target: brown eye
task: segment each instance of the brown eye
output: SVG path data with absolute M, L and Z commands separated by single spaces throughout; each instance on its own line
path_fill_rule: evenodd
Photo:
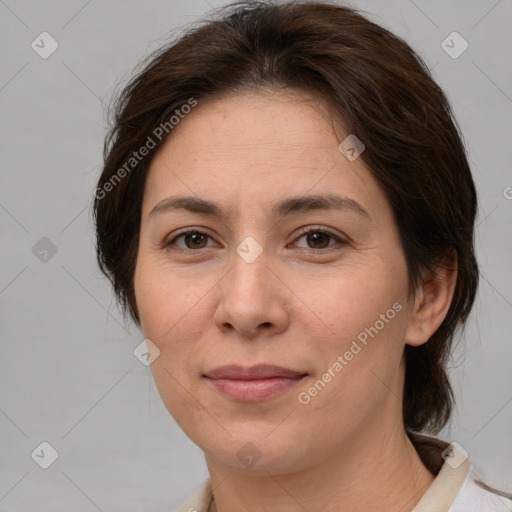
M 314 252 L 322 253 L 321 249 L 329 249 L 336 245 L 344 245 L 346 242 L 338 236 L 331 232 L 323 229 L 314 228 L 304 231 L 296 240 L 297 246 L 297 247 Z M 297 243 L 297 242 L 302 239 L 306 241 L 301 244 Z
M 311 232 L 305 235 L 309 245 L 313 248 L 323 248 L 329 246 L 329 239 L 332 238 L 329 234 L 322 232 Z
M 195 230 L 190 230 L 181 233 L 168 242 L 164 244 L 164 248 L 175 249 L 187 252 L 197 251 L 206 247 L 211 236 L 206 233 Z
M 199 249 L 205 247 L 207 241 L 208 235 L 198 232 L 194 232 L 188 234 L 182 235 L 184 236 L 185 244 L 187 248 L 194 249 Z

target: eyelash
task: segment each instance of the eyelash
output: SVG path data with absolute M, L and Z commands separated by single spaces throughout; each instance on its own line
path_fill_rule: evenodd
M 172 247 L 177 240 L 187 235 L 194 234 L 200 234 L 212 238 L 209 234 L 196 229 L 190 229 L 177 234 L 173 239 L 168 242 L 164 242 L 163 247 L 165 249 L 178 250 L 184 254 L 197 255 L 204 248 L 196 249 L 185 249 L 179 248 L 177 249 Z M 319 233 L 324 234 L 333 239 L 341 245 L 346 245 L 347 242 L 331 231 L 324 228 L 306 228 L 300 232 L 295 240 L 297 240 L 311 233 Z M 329 252 L 334 246 L 329 246 L 317 249 L 302 248 L 305 253 L 309 255 L 318 256 L 322 253 Z

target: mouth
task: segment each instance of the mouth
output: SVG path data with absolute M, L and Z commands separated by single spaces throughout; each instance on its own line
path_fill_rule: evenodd
M 236 365 L 229 365 L 216 368 L 202 376 L 207 379 L 216 390 L 222 394 L 233 400 L 243 402 L 254 402 L 266 400 L 291 388 L 296 386 L 308 375 L 307 373 L 273 365 L 259 365 L 247 368 Z

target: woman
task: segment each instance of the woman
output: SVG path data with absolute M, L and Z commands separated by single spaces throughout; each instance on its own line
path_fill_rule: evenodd
M 154 378 L 165 406 L 184 432 L 203 450 L 210 477 L 180 511 L 281 510 L 336 510 L 435 511 L 510 510 L 512 503 L 505 494 L 478 483 L 464 448 L 424 434 L 437 434 L 450 418 L 453 398 L 445 367 L 455 331 L 464 325 L 474 300 L 479 278 L 473 243 L 477 199 L 462 141 L 447 100 L 419 57 L 402 41 L 349 8 L 315 2 L 274 5 L 254 2 L 227 7 L 221 18 L 204 23 L 159 51 L 124 90 L 117 105 L 115 124 L 105 145 L 105 166 L 96 190 L 97 251 L 100 267 L 111 280 L 118 297 L 145 335 Z

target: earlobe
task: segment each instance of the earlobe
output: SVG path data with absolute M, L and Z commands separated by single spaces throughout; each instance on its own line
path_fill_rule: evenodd
M 457 280 L 457 255 L 454 249 L 451 253 L 447 254 L 438 267 L 434 274 L 430 273 L 424 275 L 424 283 L 418 287 L 406 334 L 405 340 L 406 344 L 413 346 L 418 346 L 427 342 L 443 322 L 449 310 L 453 297 Z

